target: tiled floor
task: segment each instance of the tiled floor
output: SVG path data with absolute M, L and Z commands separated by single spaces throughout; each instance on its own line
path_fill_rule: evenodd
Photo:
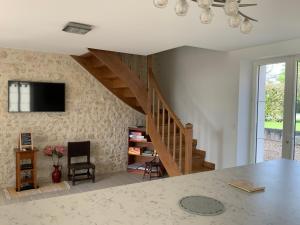
M 76 182 L 76 185 L 74 186 L 70 183 L 69 182 L 71 189 L 67 191 L 54 192 L 50 193 L 39 194 L 28 197 L 19 198 L 17 199 L 7 200 L 4 195 L 4 193 L 1 189 L 0 200 L 0 205 L 10 204 L 14 203 L 40 199 L 54 197 L 71 194 L 82 192 L 90 191 L 100 189 L 117 186 L 147 181 L 147 179 L 143 180 L 142 176 L 140 175 L 130 174 L 126 172 L 118 172 L 120 173 L 106 174 L 100 175 L 96 177 L 96 181 L 97 182 L 93 183 L 89 181 Z

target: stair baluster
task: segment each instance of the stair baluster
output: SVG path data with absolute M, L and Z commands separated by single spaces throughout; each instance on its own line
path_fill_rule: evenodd
M 170 127 L 171 119 L 170 114 L 171 113 L 167 112 L 168 116 L 168 121 L 167 128 L 168 132 L 167 143 L 167 148 L 170 153 Z
M 155 122 L 155 127 L 158 134 L 161 138 L 161 140 L 166 147 L 168 151 L 171 155 L 173 160 L 177 165 L 181 173 L 185 173 L 186 174 L 191 172 L 192 164 L 192 139 L 193 141 L 192 132 L 192 125 L 188 125 L 187 127 L 184 127 L 180 120 L 176 116 L 174 112 L 170 109 L 162 95 L 156 82 L 154 78 L 151 70 L 149 71 L 148 86 L 149 88 L 148 93 L 152 96 L 148 98 L 151 110 L 152 110 L 150 114 L 156 123 Z M 173 131 L 172 139 L 172 149 L 171 146 L 171 126 Z M 165 140 L 165 129 L 167 126 L 167 140 Z M 166 113 L 168 120 L 166 123 Z

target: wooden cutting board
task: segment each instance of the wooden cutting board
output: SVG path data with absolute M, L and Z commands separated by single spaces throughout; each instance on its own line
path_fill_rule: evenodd
M 231 182 L 228 184 L 234 187 L 238 188 L 245 191 L 249 193 L 265 191 L 265 187 L 261 187 L 254 184 L 248 181 L 242 180 L 236 180 Z

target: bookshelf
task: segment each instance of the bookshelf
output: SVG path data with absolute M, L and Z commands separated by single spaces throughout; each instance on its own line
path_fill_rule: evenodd
M 37 150 L 32 150 L 22 151 L 18 149 L 16 149 L 16 190 L 19 191 L 35 188 L 37 188 L 37 177 L 36 166 Z
M 153 145 L 150 138 L 146 133 L 146 129 L 143 127 L 129 127 L 128 130 L 128 165 L 127 170 L 129 173 L 142 174 L 144 173 L 145 163 L 146 162 L 151 161 L 154 157 L 156 153 Z

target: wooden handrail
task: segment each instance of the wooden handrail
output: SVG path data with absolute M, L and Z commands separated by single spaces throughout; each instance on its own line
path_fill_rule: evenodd
M 180 173 L 184 173 L 187 174 L 191 172 L 192 168 L 192 152 L 193 128 L 192 124 L 187 124 L 185 127 L 180 120 L 173 111 L 167 103 L 161 92 L 158 84 L 155 79 L 151 68 L 148 68 L 148 95 L 147 112 L 147 116 L 154 124 L 156 135 L 160 137 L 160 141 L 164 146 L 166 150 L 170 155 L 174 163 L 176 163 Z M 167 129 L 165 132 L 165 127 Z

